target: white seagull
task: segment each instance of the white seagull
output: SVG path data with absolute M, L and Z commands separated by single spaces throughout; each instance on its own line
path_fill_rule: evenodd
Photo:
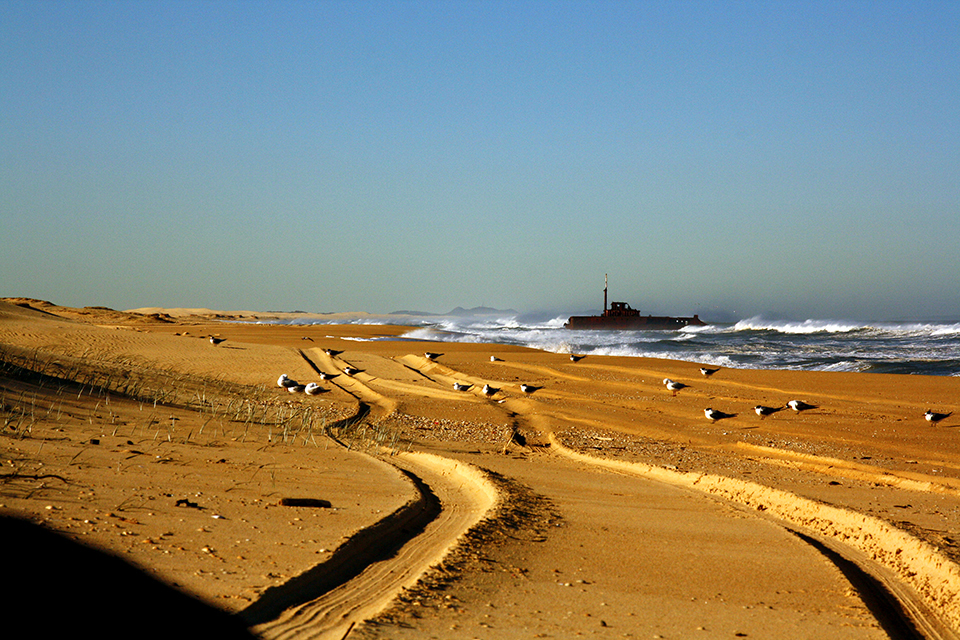
M 701 367 L 700 369 L 700 373 L 706 377 L 710 377 L 711 376 L 718 371 L 719 371 L 719 368 L 711 369 L 710 369 L 706 367 Z
M 814 405 L 812 405 L 799 400 L 792 400 L 787 403 L 788 407 L 798 413 L 803 411 L 818 408 Z
M 705 408 L 704 413 L 706 418 L 714 422 L 721 419 L 733 417 L 737 414 L 729 414 L 710 408 Z
M 586 356 L 580 355 L 570 354 L 570 360 L 573 362 L 577 362 L 585 357 Z
M 335 374 L 323 372 L 322 373 L 321 371 L 320 376 L 322 380 L 327 381 L 331 380 L 337 377 L 340 374 Z
M 536 386 L 525 384 L 520 384 L 520 388 L 523 393 L 530 394 L 542 388 Z
M 311 382 L 306 385 L 304 392 L 308 395 L 319 395 L 323 390 L 323 388 L 315 382 Z
M 344 352 L 341 350 L 336 350 L 329 348 L 324 348 L 323 350 L 325 354 L 331 357 L 335 357 Z
M 492 355 L 491 357 L 490 355 L 490 361 L 492 362 L 496 362 L 501 361 L 501 359 L 497 357 Z
M 782 407 L 772 407 L 760 405 L 754 406 L 754 410 L 761 419 L 780 411 L 784 408 Z
M 277 385 L 282 388 L 288 388 L 288 389 L 297 385 L 296 381 L 291 379 L 285 374 L 281 374 L 277 381 Z
M 353 376 L 358 373 L 362 371 L 352 366 L 348 366 L 343 369 L 344 373 L 345 373 L 350 376 Z
M 678 391 L 689 386 L 686 384 L 674 381 L 668 378 L 664 378 L 663 383 L 667 389 L 673 392 L 673 395 L 676 396 Z
M 501 389 L 495 388 L 488 384 L 485 384 L 482 390 L 485 396 L 492 396 L 496 394 Z
M 306 388 L 304 385 L 296 384 L 294 385 L 286 388 L 291 393 L 303 393 Z
M 951 416 L 953 412 L 945 413 L 937 413 L 932 411 L 928 409 L 924 415 L 924 417 L 929 423 L 936 424 L 947 418 Z
M 454 390 L 459 391 L 467 391 L 474 385 L 470 384 L 462 383 L 458 382 L 454 382 L 453 385 Z
M 426 359 L 431 360 L 435 360 L 439 357 L 443 355 L 443 354 L 431 352 L 425 352 L 424 356 L 425 354 Z
M 212 345 L 216 346 L 225 341 L 227 339 L 223 338 L 219 338 L 212 336 L 210 336 L 209 340 Z

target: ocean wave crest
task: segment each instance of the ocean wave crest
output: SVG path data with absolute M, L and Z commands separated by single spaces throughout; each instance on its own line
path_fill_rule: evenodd
M 738 321 L 733 327 L 733 331 L 774 331 L 789 334 L 838 333 L 846 333 L 870 328 L 863 324 L 839 320 L 822 320 L 810 319 L 802 321 L 770 320 L 759 317 L 752 318 Z

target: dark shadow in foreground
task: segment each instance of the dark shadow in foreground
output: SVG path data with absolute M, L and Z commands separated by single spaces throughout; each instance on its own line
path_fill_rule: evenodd
M 0 515 L 0 537 L 5 581 L 8 586 L 3 597 L 3 607 L 9 628 L 27 629 L 26 635 L 54 638 L 81 637 L 87 633 L 99 638 L 129 638 L 165 640 L 199 637 L 248 640 L 255 638 L 238 619 L 227 612 L 211 607 L 192 597 L 157 580 L 112 554 L 79 544 L 64 536 L 22 519 Z

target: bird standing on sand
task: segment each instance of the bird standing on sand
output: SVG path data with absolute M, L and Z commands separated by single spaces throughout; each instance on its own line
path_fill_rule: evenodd
M 490 361 L 492 362 L 496 362 L 501 361 L 501 359 L 495 356 L 490 356 Z
M 718 368 L 712 369 L 705 367 L 701 367 L 700 372 L 703 376 L 707 377 L 711 376 L 721 369 Z
M 706 408 L 704 411 L 705 417 L 713 422 L 715 422 L 722 419 L 734 417 L 737 414 L 730 414 L 719 411 L 712 408 Z
M 296 384 L 287 388 L 288 392 L 293 393 L 303 393 L 306 388 L 304 385 Z
M 297 385 L 296 381 L 291 379 L 285 374 L 281 374 L 277 381 L 277 385 L 282 388 L 289 388 Z
M 454 382 L 453 385 L 454 390 L 459 391 L 467 391 L 474 385 L 470 384 L 457 382 Z
M 424 354 L 426 358 L 427 359 L 432 361 L 443 355 L 443 354 L 431 352 L 425 352 L 425 354 Z
M 569 359 L 573 362 L 577 362 L 585 357 L 585 356 L 581 355 L 577 355 L 571 354 Z
M 321 379 L 325 381 L 328 381 L 338 377 L 339 374 L 335 374 L 323 372 L 321 372 L 320 375 Z
M 496 394 L 501 389 L 495 388 L 488 384 L 485 384 L 482 390 L 485 396 L 492 396 Z
M 803 411 L 817 408 L 816 406 L 809 404 L 799 400 L 792 400 L 787 403 L 788 407 L 798 413 Z
M 527 394 L 531 394 L 538 390 L 542 388 L 536 386 L 525 384 L 520 384 L 520 388 L 522 392 Z
M 772 407 L 760 405 L 754 406 L 754 410 L 761 419 L 780 411 L 784 408 L 782 407 Z
M 319 395 L 323 390 L 321 386 L 314 382 L 306 384 L 304 391 L 307 395 Z
M 344 352 L 341 350 L 336 350 L 329 348 L 324 348 L 323 350 L 325 354 L 331 357 L 335 357 L 339 355 Z
M 358 373 L 362 371 L 352 366 L 348 366 L 343 369 L 344 373 L 350 376 L 353 376 Z
M 664 378 L 663 383 L 667 389 L 673 392 L 673 396 L 676 396 L 679 391 L 683 388 L 689 387 L 686 384 L 674 381 L 668 378 Z
M 212 345 L 216 346 L 225 341 L 227 339 L 223 338 L 218 338 L 214 336 L 210 336 L 209 340 Z
M 945 413 L 938 413 L 928 409 L 924 415 L 924 417 L 929 423 L 936 424 L 947 418 L 951 416 L 953 412 Z

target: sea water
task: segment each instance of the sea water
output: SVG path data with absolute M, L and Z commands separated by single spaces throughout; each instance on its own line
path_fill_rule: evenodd
M 411 325 L 403 339 L 448 342 L 468 342 L 518 345 L 558 353 L 666 358 L 734 368 L 813 370 L 960 376 L 960 323 L 865 323 L 835 320 L 778 321 L 759 318 L 744 319 L 737 322 L 685 328 L 678 331 L 605 331 L 569 330 L 562 328 L 567 316 L 543 320 L 525 320 L 522 316 L 488 317 L 403 318 L 380 320 L 376 322 Z M 304 319 L 304 324 L 316 321 Z

